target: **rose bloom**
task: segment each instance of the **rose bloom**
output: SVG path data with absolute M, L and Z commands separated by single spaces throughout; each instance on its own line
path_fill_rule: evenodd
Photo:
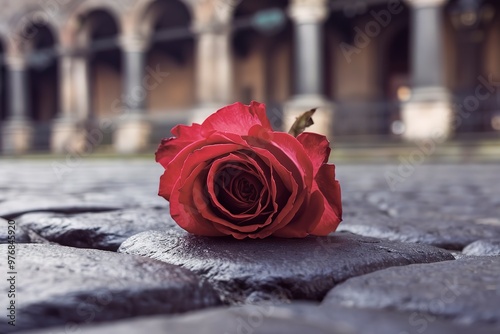
M 296 138 L 287 133 L 273 131 L 267 116 L 264 104 L 253 102 L 248 106 L 239 102 L 225 107 L 208 117 L 203 123 L 190 126 L 178 125 L 172 129 L 173 138 L 163 139 L 156 153 L 156 160 L 166 169 L 160 180 L 159 195 L 170 201 L 170 213 L 179 226 L 193 234 L 207 236 L 223 236 L 230 235 L 238 239 L 248 238 L 264 238 L 270 236 L 297 238 L 309 235 L 324 236 L 335 230 L 342 219 L 341 193 L 339 183 L 335 179 L 335 165 L 327 163 L 331 151 L 326 136 L 304 132 Z

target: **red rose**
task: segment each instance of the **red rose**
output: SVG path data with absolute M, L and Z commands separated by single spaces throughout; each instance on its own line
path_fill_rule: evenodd
M 310 234 L 323 236 L 335 230 L 341 221 L 342 209 L 339 183 L 335 179 L 335 166 L 327 163 L 330 152 L 329 143 L 326 137 L 315 133 L 302 133 L 296 138 L 286 133 L 273 131 L 267 117 L 264 104 L 253 102 L 248 106 L 238 103 L 225 107 L 208 117 L 201 125 L 195 123 L 191 126 L 179 125 L 172 129 L 173 137 L 162 141 L 156 153 L 156 160 L 166 169 L 160 180 L 159 195 L 170 201 L 170 211 L 173 218 L 182 228 L 194 234 L 208 236 L 220 236 L 231 235 L 236 238 L 262 238 L 272 235 L 280 237 L 304 237 Z

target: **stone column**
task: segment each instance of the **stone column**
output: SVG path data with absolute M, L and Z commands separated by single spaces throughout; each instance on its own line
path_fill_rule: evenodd
M 28 115 L 30 106 L 29 105 L 30 98 L 28 91 L 28 70 L 26 60 L 20 56 L 14 56 L 6 58 L 7 76 L 8 112 L 7 120 L 2 133 L 3 137 L 2 143 L 3 151 L 8 154 L 21 154 L 26 152 L 31 148 L 33 137 L 33 130 L 31 122 Z
M 74 96 L 76 115 L 78 119 L 84 122 L 88 122 L 91 117 L 91 104 L 90 81 L 90 71 L 89 67 L 90 61 L 89 57 L 86 53 L 82 53 L 74 58 L 72 62 L 72 69 L 74 84 Z
M 442 8 L 447 0 L 407 0 L 412 10 L 411 19 L 411 44 L 412 98 L 402 107 L 402 119 L 406 128 L 403 137 L 408 140 L 443 139 L 447 138 L 452 132 L 451 128 L 453 116 L 449 92 L 445 86 L 444 79 L 445 69 L 443 60 L 443 35 Z
M 118 115 L 117 128 L 114 137 L 114 144 L 116 152 L 129 154 L 140 152 L 148 148 L 151 131 L 151 125 L 145 116 L 147 93 L 147 88 L 144 81 L 145 77 L 146 57 L 147 43 L 142 39 L 138 37 L 126 37 L 122 39 L 124 80 L 123 110 L 121 115 Z
M 295 38 L 295 67 L 294 71 L 295 77 L 295 93 L 291 100 L 286 103 L 284 107 L 284 131 L 288 131 L 298 115 L 312 108 L 318 108 L 313 118 L 315 124 L 307 129 L 306 131 L 321 133 L 328 136 L 331 135 L 331 130 L 333 122 L 333 104 L 325 98 L 323 76 L 324 69 L 323 48 L 323 24 L 328 15 L 328 2 L 324 0 L 307 0 L 309 1 L 293 0 L 289 9 L 289 14 L 294 24 Z
M 60 107 L 57 119 L 53 122 L 51 141 L 51 148 L 52 152 L 61 154 L 62 153 L 77 152 L 84 149 L 86 133 L 85 125 L 89 115 L 88 108 L 89 103 L 88 86 L 87 59 L 77 56 L 69 50 L 62 50 L 59 61 L 59 85 Z
M 230 37 L 229 25 L 219 24 L 212 24 L 195 25 L 194 29 L 197 34 L 196 41 L 196 94 L 197 104 L 192 113 L 190 123 L 201 123 L 207 117 L 221 107 L 229 103 L 235 101 L 230 101 L 231 87 L 231 74 Z

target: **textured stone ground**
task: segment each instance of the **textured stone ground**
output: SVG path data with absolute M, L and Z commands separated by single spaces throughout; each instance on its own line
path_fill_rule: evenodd
M 329 237 L 298 240 L 273 239 L 236 241 L 228 238 L 212 239 L 189 236 L 175 225 L 168 213 L 168 203 L 156 195 L 161 168 L 151 161 L 101 160 L 91 162 L 63 159 L 56 162 L 44 161 L 7 160 L 0 163 L 0 243 L 7 243 L 8 218 L 15 221 L 17 238 L 16 327 L 9 326 L 3 316 L 0 332 L 64 333 L 79 330 L 83 333 L 163 333 L 167 329 L 173 333 L 443 333 L 496 333 L 500 327 L 499 243 L 500 237 L 500 165 L 426 165 L 409 167 L 374 165 L 339 165 L 337 169 L 343 192 L 344 220 L 338 232 Z M 1 279 L 0 289 L 5 296 L 10 287 L 7 279 Z M 7 277 L 7 256 L 2 255 L 0 270 Z M 4 255 L 8 245 L 0 246 Z

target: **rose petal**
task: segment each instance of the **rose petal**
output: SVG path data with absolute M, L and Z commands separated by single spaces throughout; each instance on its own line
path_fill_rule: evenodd
M 323 164 L 327 163 L 330 155 L 331 150 L 329 144 L 330 144 L 328 140 L 325 136 L 315 133 L 303 132 L 296 138 L 303 146 L 313 165 L 313 174 L 316 175 L 319 169 Z
M 295 179 L 305 182 L 306 187 L 311 188 L 313 177 L 313 167 L 311 161 L 300 142 L 294 137 L 286 133 L 276 132 L 271 132 L 264 128 L 258 125 L 251 127 L 249 132 L 249 136 L 245 138 L 251 146 L 264 148 L 276 156 L 281 163 L 290 171 L 293 173 Z
M 194 141 L 198 140 L 203 139 L 203 137 L 201 131 L 201 125 L 196 123 L 194 123 L 190 126 L 184 125 L 178 125 L 172 128 L 171 133 L 176 137 L 184 141 Z
M 180 171 L 185 169 L 183 167 L 188 157 L 196 151 L 208 147 L 219 147 L 216 145 L 234 145 L 224 152 L 228 153 L 240 149 L 244 147 L 239 146 L 217 136 L 211 136 L 209 138 L 195 142 L 182 149 L 169 164 L 165 168 L 165 172 L 160 181 L 160 188 L 161 196 L 168 200 L 176 182 L 180 176 Z M 217 150 L 210 152 L 204 151 L 206 159 L 211 159 L 220 155 Z M 207 161 L 200 157 L 198 162 Z M 189 167 L 189 164 L 185 165 Z
M 163 140 L 156 153 L 156 158 L 166 169 L 160 180 L 160 195 L 171 201 L 171 213 L 180 226 L 192 233 L 206 235 L 232 235 L 236 238 L 261 238 L 271 235 L 286 237 L 303 237 L 309 234 L 324 235 L 334 230 L 341 221 L 342 211 L 339 185 L 335 178 L 335 166 L 326 164 L 330 151 L 326 137 L 312 133 L 303 133 L 296 138 L 286 133 L 273 132 L 263 104 L 252 102 L 249 107 L 239 103 L 223 108 L 208 118 L 202 125 L 178 126 L 171 131 L 175 137 Z M 223 186 L 219 195 L 213 189 L 214 181 L 225 168 L 233 170 L 243 170 L 245 175 L 232 178 L 230 183 Z M 224 202 L 220 194 L 224 194 L 228 202 Z M 256 194 L 266 198 L 257 199 Z
M 265 180 L 260 180 L 261 176 L 248 170 L 242 169 L 232 165 L 226 165 L 222 170 L 213 172 L 214 174 L 218 175 L 217 178 L 221 178 L 221 173 L 228 169 L 233 170 L 239 170 L 242 175 L 234 175 L 230 180 L 226 187 L 226 181 L 218 187 L 219 192 L 214 198 L 225 208 L 233 214 L 242 214 L 257 206 L 261 206 L 259 199 L 260 198 L 259 194 L 262 194 L 265 189 Z M 243 181 L 247 181 L 251 185 L 254 190 L 254 192 L 250 198 L 244 198 L 244 194 L 242 193 L 240 188 Z M 238 212 L 228 209 L 235 206 L 243 211 Z M 210 175 L 208 183 L 210 184 L 214 181 L 210 181 Z M 258 210 L 253 213 L 258 213 Z M 224 178 L 227 179 L 229 175 Z
M 280 204 L 278 209 L 271 218 L 272 224 L 268 224 L 253 233 L 247 235 L 236 232 L 232 234 L 235 238 L 242 239 L 246 237 L 255 239 L 258 238 L 264 238 L 274 234 L 278 230 L 289 223 L 295 216 L 298 210 L 303 207 L 304 201 L 307 196 L 307 192 L 303 191 L 299 192 L 295 192 L 283 196 L 284 187 L 279 187 L 278 185 L 277 197 L 282 197 L 286 202 Z M 275 181 L 279 181 L 278 176 Z M 279 198 L 276 202 L 280 203 Z
M 303 238 L 310 234 L 310 224 L 317 225 L 317 223 L 322 217 L 324 210 L 324 201 L 321 192 L 317 190 L 312 193 L 309 201 L 304 203 L 300 209 L 301 212 L 293 212 L 292 222 L 291 222 L 282 228 L 273 233 L 273 236 L 289 238 Z
M 251 218 L 260 212 L 252 214 L 236 214 L 222 204 L 217 196 L 215 186 L 217 185 L 216 178 L 216 174 L 220 171 L 221 167 L 231 162 L 240 162 L 245 163 L 246 161 L 242 158 L 234 154 L 230 154 L 213 162 L 208 172 L 207 182 L 208 188 L 208 193 L 210 196 L 211 201 L 215 207 L 228 217 L 228 219 L 241 220 Z M 222 187 L 221 186 L 219 190 L 220 192 Z M 236 198 L 233 200 L 238 201 Z
M 201 172 L 200 165 L 205 163 L 213 159 L 238 150 L 242 146 L 235 144 L 229 144 L 217 144 L 205 146 L 196 150 L 188 156 L 178 177 L 181 181 L 173 186 L 172 196 L 176 194 L 176 199 L 182 204 L 187 205 L 186 209 L 182 207 L 176 211 L 177 216 L 173 219 L 184 219 L 188 215 L 192 214 L 193 208 L 198 210 L 197 216 L 206 217 L 211 210 L 208 205 L 209 200 L 203 192 L 204 187 L 206 184 L 206 177 L 201 183 L 195 174 Z M 259 226 L 245 225 L 244 230 L 252 230 L 271 223 L 271 220 L 267 220 Z M 217 223 L 239 229 L 242 227 L 235 227 L 235 225 L 221 218 Z M 196 193 L 197 197 L 195 202 L 189 197 Z M 168 169 L 164 172 L 164 177 L 169 178 Z M 214 226 L 218 230 L 227 231 L 227 229 L 221 229 L 220 226 Z M 171 189 L 162 187 L 164 193 Z M 196 179 L 197 185 L 191 185 Z M 183 225 L 188 225 L 185 221 Z
M 254 147 L 254 151 L 260 158 L 264 160 L 266 164 L 273 167 L 276 173 L 273 179 L 278 180 L 282 182 L 276 191 L 278 197 L 280 193 L 285 195 L 286 203 L 277 209 L 265 222 L 257 225 L 263 226 L 254 233 L 244 233 L 237 227 L 229 227 L 227 222 L 225 224 L 215 224 L 214 227 L 220 231 L 229 234 L 238 239 L 242 239 L 246 237 L 253 238 L 263 238 L 269 236 L 275 231 L 288 223 L 299 209 L 306 198 L 307 192 L 303 191 L 299 191 L 299 187 L 291 172 L 286 169 L 276 158 L 273 154 L 267 150 Z
M 220 168 L 220 166 L 228 163 L 228 161 L 246 161 L 242 157 L 238 157 L 235 155 L 230 155 L 214 161 L 214 162 L 210 168 L 207 179 L 208 188 L 208 192 L 215 207 L 208 207 L 200 211 L 201 215 L 215 224 L 215 228 L 228 234 L 241 233 L 250 233 L 262 227 L 272 223 L 271 217 L 264 216 L 261 211 L 249 215 L 245 214 L 235 214 L 221 204 L 215 193 L 214 186 L 215 185 L 214 176 Z M 258 224 L 241 224 L 238 222 L 244 222 L 256 217 L 260 218 Z M 217 209 L 227 216 L 227 220 L 219 216 L 212 210 Z M 277 204 L 272 202 L 273 211 L 277 209 Z
M 165 169 L 179 152 L 183 149 L 188 145 L 196 141 L 203 139 L 201 132 L 201 125 L 195 123 L 191 126 L 179 125 L 173 128 L 171 132 L 175 137 L 168 138 L 162 139 L 162 140 L 155 154 L 156 162 L 160 163 Z
M 205 120 L 202 125 L 202 133 L 207 136 L 214 131 L 225 132 L 238 135 L 246 135 L 251 127 L 255 125 L 260 125 L 270 130 L 273 130 L 266 115 L 265 105 L 254 101 L 248 106 L 238 102 L 220 109 Z
M 274 156 L 272 152 L 264 148 L 259 147 L 250 145 L 247 141 L 247 137 L 244 138 L 238 135 L 231 134 L 227 133 L 214 133 L 207 139 L 207 143 L 225 142 L 225 143 L 229 142 L 241 145 L 244 148 L 241 150 L 247 150 L 251 152 L 255 152 L 256 156 L 263 160 L 265 165 L 272 167 L 276 171 L 283 182 L 285 187 L 288 191 L 292 191 L 298 186 L 297 182 L 293 178 L 291 172 Z M 176 161 L 184 156 L 182 151 L 177 158 L 176 156 Z
M 335 165 L 325 164 L 320 168 L 315 180 L 317 187 L 321 192 L 325 199 L 325 209 L 322 217 L 317 226 L 313 227 L 310 234 L 323 236 L 335 231 L 342 220 L 341 190 L 338 181 L 335 180 Z
M 203 194 L 199 193 L 193 192 L 195 181 L 200 171 L 207 165 L 202 163 L 197 165 L 194 171 L 184 182 L 184 188 L 182 192 L 180 191 L 181 185 L 176 185 L 177 191 L 172 192 L 170 203 L 170 212 L 172 217 L 180 227 L 193 234 L 208 236 L 221 236 L 226 235 L 213 227 L 211 223 L 206 221 L 199 213 L 196 204 L 204 201 Z M 181 183 L 180 178 L 177 182 Z

